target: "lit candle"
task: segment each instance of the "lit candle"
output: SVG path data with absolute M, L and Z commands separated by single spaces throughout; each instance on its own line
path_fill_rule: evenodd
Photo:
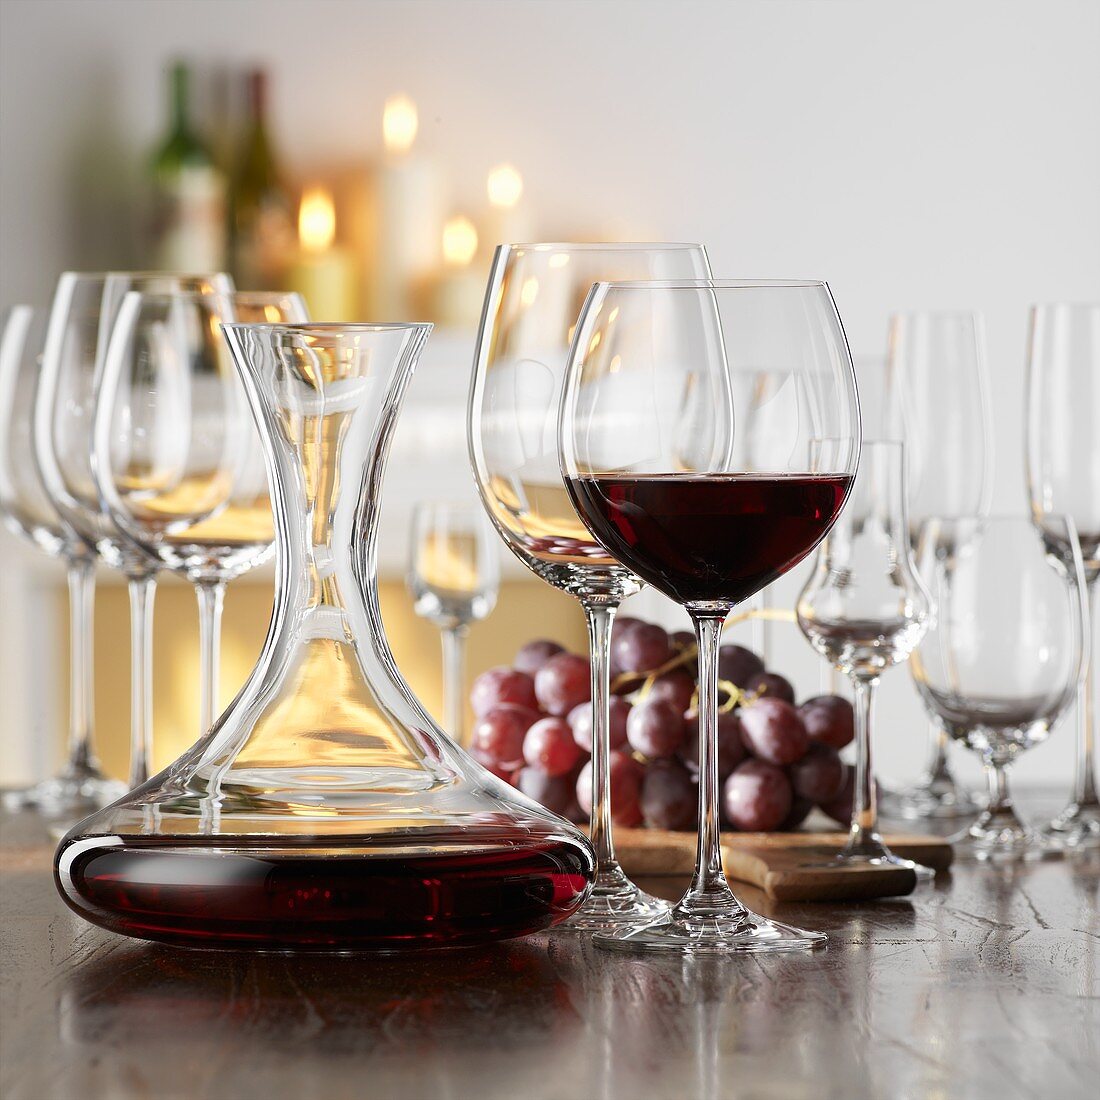
M 314 320 L 329 321 L 353 321 L 358 314 L 353 260 L 347 251 L 335 245 L 336 225 L 335 208 L 331 194 L 321 186 L 305 189 L 301 199 L 298 218 L 300 250 L 290 272 L 290 288 L 301 293 Z
M 375 320 L 394 321 L 414 319 L 416 295 L 437 269 L 440 237 L 443 220 L 443 196 L 440 176 L 434 163 L 411 152 L 418 130 L 418 116 L 415 104 L 406 95 L 395 95 L 386 100 L 383 116 L 383 137 L 386 155 L 378 176 L 377 188 L 375 249 L 370 300 Z
M 505 163 L 496 166 L 489 172 L 486 185 L 489 207 L 485 228 L 485 249 L 490 256 L 499 244 L 527 243 L 531 236 L 527 212 L 521 201 L 524 188 L 522 176 L 513 165 Z
M 441 326 L 467 328 L 475 327 L 480 317 L 485 290 L 485 273 L 472 267 L 478 252 L 478 235 L 474 223 L 467 217 L 459 215 L 451 218 L 445 223 L 441 239 L 444 269 L 437 283 L 434 304 L 434 318 Z

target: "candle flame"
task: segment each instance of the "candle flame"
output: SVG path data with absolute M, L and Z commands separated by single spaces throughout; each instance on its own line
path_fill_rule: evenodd
M 386 98 L 383 114 L 383 135 L 384 145 L 387 152 L 401 154 L 406 153 L 412 146 L 418 133 L 418 112 L 415 104 L 407 95 L 397 94 Z
M 299 237 L 303 249 L 312 252 L 323 252 L 331 246 L 335 238 L 336 225 L 333 198 L 322 186 L 305 189 L 301 199 L 299 211 Z
M 467 216 L 459 215 L 449 219 L 445 224 L 442 237 L 442 248 L 444 261 L 449 265 L 463 267 L 469 265 L 473 260 L 478 250 L 478 233 L 473 223 Z
M 516 206 L 523 194 L 523 180 L 521 174 L 513 165 L 505 163 L 494 167 L 489 173 L 487 181 L 487 191 L 489 200 L 492 206 L 509 209 Z

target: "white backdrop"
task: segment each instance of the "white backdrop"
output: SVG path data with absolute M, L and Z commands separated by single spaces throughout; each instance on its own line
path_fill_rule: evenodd
M 488 166 L 509 159 L 522 169 L 539 230 L 705 241 L 719 276 L 821 276 L 830 279 L 856 354 L 880 355 L 888 313 L 897 308 L 974 307 L 987 317 L 997 436 L 996 509 L 1023 508 L 1021 437 L 1024 333 L 1028 302 L 1100 296 L 1100 5 L 1093 0 L 894 3 L 890 0 L 757 0 L 719 3 L 532 0 L 451 0 L 3 0 L 0 10 L 0 304 L 46 298 L 62 268 L 126 263 L 133 183 L 164 124 L 163 68 L 176 55 L 203 65 L 265 63 L 271 72 L 273 134 L 290 167 L 367 158 L 377 151 L 384 96 L 403 89 L 421 105 L 421 147 L 449 164 L 461 201 L 477 201 Z M 883 770 L 911 773 L 922 757 L 921 723 L 903 671 L 885 683 Z M 1023 763 L 1029 776 L 1058 779 L 1069 773 L 1069 728 Z M 0 649 L 0 698 L 11 698 L 24 674 L 9 639 Z M 24 559 L 6 538 L 0 547 L 4 595 L 12 599 Z M 807 668 L 811 687 L 815 669 L 800 639 L 784 633 L 779 661 Z

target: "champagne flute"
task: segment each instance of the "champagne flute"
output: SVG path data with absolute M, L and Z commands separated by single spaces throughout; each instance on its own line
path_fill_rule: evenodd
M 11 808 L 34 807 L 56 817 L 82 816 L 125 794 L 124 785 L 103 775 L 94 753 L 93 735 L 92 625 L 95 557 L 93 549 L 62 521 L 46 494 L 33 453 L 33 407 L 40 376 L 47 319 L 46 311 L 19 304 L 11 309 L 0 337 L 0 513 L 7 527 L 48 555 L 64 560 L 68 577 L 70 624 L 70 682 L 68 758 L 60 773 L 24 790 L 5 793 L 4 803 Z
M 96 409 L 94 466 L 97 487 L 114 525 L 162 567 L 182 575 L 194 585 L 200 610 L 200 734 L 211 728 L 218 713 L 220 624 L 226 584 L 271 556 L 274 528 L 259 437 L 219 326 L 246 314 L 250 320 L 304 321 L 305 306 L 299 295 L 259 292 L 214 294 L 130 292 L 123 299 L 108 345 Z
M 1086 586 L 1081 552 L 1072 520 L 1048 512 L 1039 531 L 1024 517 L 933 518 L 926 522 L 920 537 L 918 560 L 923 575 L 931 580 L 938 619 L 914 653 L 911 666 L 919 692 L 952 736 L 980 755 L 989 781 L 989 803 L 976 822 L 951 840 L 958 852 L 983 860 L 1001 861 L 1042 856 L 1047 848 L 1041 837 L 1018 819 L 1008 792 L 1006 769 L 1021 753 L 1042 741 L 1071 703 L 1087 659 Z M 947 570 L 939 566 L 945 556 L 951 561 Z
M 494 535 L 481 508 L 447 501 L 417 503 L 413 513 L 407 587 L 413 598 L 415 613 L 436 625 L 441 631 L 443 652 L 444 728 L 460 745 L 464 743 L 465 652 L 470 623 L 486 618 L 495 606 L 499 588 L 499 563 Z
M 806 281 L 758 282 L 691 280 L 599 283 L 592 289 L 577 325 L 561 404 L 560 447 L 562 474 L 577 513 L 608 554 L 686 609 L 694 622 L 699 650 L 699 826 L 696 868 L 689 890 L 669 913 L 654 921 L 595 934 L 594 942 L 608 949 L 705 954 L 809 948 L 824 942 L 824 935 L 783 925 L 751 913 L 736 899 L 722 871 L 717 754 L 720 633 L 731 610 L 800 562 L 828 533 L 847 497 L 858 458 L 860 431 L 854 372 L 839 316 L 826 283 Z M 730 378 L 752 361 L 780 365 L 797 379 L 796 392 L 765 451 L 746 469 L 735 442 L 737 425 L 745 411 Z M 734 773 L 739 784 L 750 777 L 760 799 L 790 798 L 780 770 L 759 761 L 750 776 Z M 810 470 L 809 439 L 828 436 L 838 442 L 826 459 Z
M 992 491 L 993 441 L 983 321 L 979 313 L 942 311 L 898 314 L 891 317 L 886 380 L 886 416 L 888 436 L 906 443 L 908 474 L 908 503 L 912 545 L 915 549 L 921 525 L 930 517 L 988 515 Z M 891 812 L 906 818 L 953 818 L 973 814 L 980 808 L 973 796 L 954 779 L 947 762 L 948 735 L 933 715 L 930 727 L 930 752 L 924 775 L 913 787 L 892 793 L 883 800 Z M 949 567 L 949 553 L 936 567 Z
M 1028 356 L 1027 422 L 1027 485 L 1033 523 L 1049 538 L 1057 540 L 1062 522 L 1048 523 L 1048 516 L 1061 514 L 1074 520 L 1083 557 L 1090 624 L 1096 622 L 1096 593 L 1100 586 L 1100 447 L 1097 443 L 1097 426 L 1100 422 L 1100 303 L 1078 304 L 1062 303 L 1036 306 L 1031 310 Z M 1072 802 L 1046 827 L 1049 838 L 1068 847 L 1100 846 L 1100 800 L 1097 793 L 1095 749 L 1097 720 L 1094 697 L 1095 660 L 1086 666 L 1077 697 L 1077 749 Z
M 561 696 L 572 694 L 578 705 L 590 696 L 592 707 L 592 804 L 590 835 L 597 857 L 597 878 L 589 899 L 563 927 L 579 931 L 612 927 L 660 915 L 668 905 L 636 888 L 616 860 L 612 835 L 609 725 L 610 645 L 613 620 L 621 601 L 641 588 L 641 581 L 595 542 L 571 506 L 559 467 L 557 444 L 558 408 L 569 348 L 584 299 L 595 280 L 611 278 L 699 278 L 710 274 L 705 250 L 699 245 L 657 244 L 538 244 L 500 246 L 495 253 L 478 340 L 469 407 L 469 443 L 475 476 L 484 505 L 500 536 L 523 564 L 543 580 L 577 598 L 587 619 L 591 668 L 590 684 L 558 683 Z
M 158 563 L 113 524 L 96 488 L 93 469 L 93 420 L 107 345 L 117 312 L 126 291 L 232 290 L 228 275 L 183 275 L 171 273 L 65 273 L 60 278 L 52 306 L 43 358 L 42 375 L 35 402 L 34 446 L 48 496 L 66 524 L 95 549 L 101 560 L 127 577 L 131 606 L 131 740 L 130 787 L 138 786 L 148 777 L 151 748 L 152 708 L 152 612 Z
M 876 788 L 872 760 L 873 693 L 884 670 L 907 660 L 933 618 L 933 603 L 913 564 L 910 551 L 903 444 L 893 441 L 863 440 L 855 485 L 846 508 L 819 549 L 816 567 L 797 599 L 798 624 L 815 650 L 851 680 L 855 699 L 857 755 L 852 817 L 848 842 L 834 862 L 841 865 L 901 866 L 915 871 L 920 877 L 930 877 L 933 872 L 891 852 L 878 833 Z M 812 466 L 832 467 L 836 441 L 825 440 L 812 447 Z

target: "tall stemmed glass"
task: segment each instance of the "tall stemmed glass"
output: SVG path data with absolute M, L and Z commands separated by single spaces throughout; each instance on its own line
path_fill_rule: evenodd
M 536 575 L 579 600 L 587 618 L 590 651 L 593 728 L 591 839 L 597 855 L 597 879 L 591 896 L 565 926 L 577 930 L 600 929 L 651 918 L 667 911 L 667 904 L 640 891 L 624 874 L 616 858 L 612 834 L 609 758 L 609 651 L 613 618 L 621 601 L 641 588 L 641 580 L 594 541 L 569 502 L 559 467 L 557 441 L 558 408 L 569 348 L 582 304 L 595 281 L 613 278 L 701 278 L 710 275 L 706 252 L 701 246 L 677 244 L 536 244 L 500 246 L 494 257 L 477 346 L 469 409 L 469 441 L 476 482 L 489 515 L 508 547 Z
M 914 653 L 912 663 L 917 688 L 952 736 L 980 755 L 989 781 L 989 804 L 969 829 L 950 839 L 960 853 L 993 861 L 1040 857 L 1047 849 L 1041 838 L 1018 819 L 1008 793 L 1006 769 L 1025 750 L 1045 739 L 1073 699 L 1087 655 L 1085 578 L 1079 545 L 1072 520 L 1047 513 L 1040 531 L 1024 517 L 930 518 L 921 534 L 918 559 L 923 575 L 932 581 L 938 619 Z M 952 550 L 949 569 L 936 568 L 945 546 Z
M 243 294 L 152 293 L 132 291 L 124 298 L 109 341 L 96 408 L 94 467 L 97 487 L 115 526 L 163 567 L 184 576 L 195 586 L 200 617 L 200 734 L 211 728 L 218 712 L 220 622 L 226 584 L 271 556 L 274 529 L 260 439 L 219 325 L 224 321 L 266 319 L 299 322 L 308 318 L 300 296 L 254 292 Z
M 413 512 L 407 587 L 413 598 L 415 613 L 436 625 L 441 632 L 443 655 L 443 696 L 444 728 L 459 744 L 465 744 L 465 653 L 470 624 L 488 616 L 496 604 L 499 588 L 498 543 L 481 507 L 448 501 L 427 501 L 418 503 Z
M 33 407 L 40 376 L 47 320 L 47 311 L 20 304 L 11 309 L 0 337 L 0 515 L 9 529 L 49 555 L 64 560 L 68 576 L 70 623 L 70 683 L 68 759 L 59 773 L 27 789 L 6 793 L 4 801 L 11 808 L 36 807 L 53 816 L 71 816 L 89 812 L 125 794 L 125 786 L 102 775 L 93 747 L 92 617 L 94 602 L 94 550 L 63 522 L 47 496 L 33 453 Z
M 932 601 L 911 560 L 903 444 L 898 442 L 863 440 L 856 483 L 844 511 L 820 548 L 815 569 L 798 597 L 797 622 L 815 650 L 851 680 L 855 698 L 857 755 L 852 817 L 848 842 L 835 861 L 843 865 L 903 866 L 925 876 L 932 873 L 890 851 L 878 833 L 876 788 L 872 762 L 873 695 L 883 671 L 906 660 L 929 626 L 933 611 Z M 831 468 L 836 441 L 822 440 L 812 448 L 814 469 L 823 460 Z
M 888 437 L 906 443 L 908 472 L 908 500 L 911 545 L 915 549 L 921 526 L 929 517 L 979 516 L 988 514 L 992 492 L 993 440 L 983 321 L 979 314 L 963 311 L 899 313 L 890 320 L 885 402 Z M 911 788 L 890 794 L 886 802 L 890 811 L 906 818 L 953 818 L 973 814 L 980 806 L 952 775 L 947 758 L 948 735 L 932 715 L 929 742 L 930 750 L 924 776 Z M 950 547 L 945 547 L 938 569 L 950 567 Z
M 43 359 L 42 377 L 35 403 L 35 452 L 47 492 L 62 518 L 84 541 L 94 546 L 101 560 L 127 577 L 131 604 L 131 743 L 130 786 L 135 786 L 147 779 L 151 749 L 152 705 L 152 613 L 157 563 L 113 524 L 102 503 L 93 475 L 93 427 L 95 404 L 112 326 L 125 293 L 132 288 L 153 292 L 232 290 L 232 283 L 226 275 L 183 275 L 168 273 L 68 273 L 62 275 L 53 301 Z
M 1031 312 L 1028 359 L 1027 424 L 1027 484 L 1033 522 L 1046 537 L 1056 539 L 1060 523 L 1050 524 L 1047 517 L 1059 514 L 1070 517 L 1076 526 L 1084 565 L 1090 621 L 1095 622 L 1097 607 L 1096 594 L 1100 586 L 1100 445 L 1096 439 L 1100 417 L 1100 303 L 1078 304 L 1035 305 Z M 1097 793 L 1095 749 L 1097 722 L 1093 687 L 1096 665 L 1094 660 L 1086 667 L 1077 698 L 1077 751 L 1072 802 L 1046 829 L 1050 838 L 1070 847 L 1100 845 L 1100 800 Z
M 721 629 L 731 610 L 801 561 L 829 531 L 846 500 L 858 459 L 860 430 L 854 373 L 841 323 L 827 285 L 818 281 L 740 282 L 698 280 L 602 283 L 594 287 L 583 310 L 572 347 L 561 412 L 560 441 L 562 471 L 572 501 L 587 527 L 611 556 L 686 609 L 695 624 L 699 651 L 700 731 L 699 825 L 696 869 L 688 892 L 666 916 L 648 924 L 596 934 L 595 943 L 611 949 L 709 954 L 813 947 L 825 936 L 772 922 L 747 910 L 733 895 L 722 869 L 717 766 L 718 654 Z M 779 364 L 797 380 L 797 394 L 759 465 L 744 469 L 734 440 L 745 410 L 730 379 L 754 360 Z M 809 440 L 828 436 L 838 443 L 811 471 Z

